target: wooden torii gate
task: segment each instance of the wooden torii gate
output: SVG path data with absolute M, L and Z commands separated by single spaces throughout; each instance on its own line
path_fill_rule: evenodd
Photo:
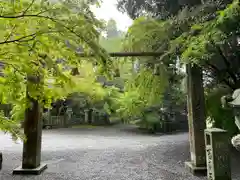
M 205 105 L 202 72 L 201 68 L 196 65 L 187 64 L 186 67 L 187 78 L 188 104 L 188 117 L 189 131 L 190 151 L 191 157 L 190 161 L 185 163 L 186 167 L 194 174 L 201 172 L 206 172 L 206 157 L 205 150 L 204 129 L 206 128 L 205 117 Z M 40 104 L 32 99 L 31 101 L 33 105 L 31 110 L 27 109 L 26 113 L 24 125 L 24 133 L 28 138 L 26 142 L 24 142 L 23 149 L 22 166 L 21 166 L 13 171 L 13 174 L 39 174 L 48 167 L 46 164 L 41 164 L 41 152 L 42 130 L 42 124 L 41 117 Z M 111 57 L 158 57 L 162 55 L 162 53 L 154 52 L 113 52 L 108 54 Z M 81 57 L 87 57 L 83 53 Z M 89 57 L 94 57 L 94 55 L 87 55 Z

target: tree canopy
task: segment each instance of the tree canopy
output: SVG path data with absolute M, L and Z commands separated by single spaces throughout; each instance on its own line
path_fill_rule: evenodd
M 181 10 L 186 6 L 190 7 L 201 4 L 201 0 L 153 0 L 149 1 L 143 0 L 118 0 L 118 9 L 124 12 L 127 12 L 129 16 L 133 19 L 137 18 L 141 16 L 148 15 L 146 16 L 156 17 L 159 19 L 166 19 L 172 16 L 174 16 L 178 14 L 180 10 Z
M 34 0 L 30 1 L 24 0 L 8 0 L 0 3 L 2 10 L 0 14 L 0 55 L 2 67 L 2 75 L 0 79 L 0 90 L 1 104 L 9 104 L 13 105 L 10 119 L 1 114 L 0 123 L 1 129 L 17 134 L 12 126 L 18 123 L 23 119 L 25 109 L 30 105 L 26 96 L 26 87 L 30 85 L 28 90 L 31 97 L 38 100 L 44 107 L 49 107 L 53 101 L 64 98 L 74 92 L 81 92 L 86 93 L 93 98 L 104 97 L 117 92 L 112 88 L 103 89 L 101 85 L 96 83 L 93 68 L 93 63 L 102 72 L 113 71 L 116 64 L 110 61 L 105 50 L 99 46 L 100 35 L 104 28 L 102 22 L 98 21 L 89 9 L 89 3 L 98 3 L 94 1 L 67 1 L 55 2 L 44 0 Z M 184 8 L 181 3 L 174 7 L 172 1 L 151 1 L 150 5 L 142 6 L 145 1 L 119 1 L 119 8 L 121 7 L 135 18 L 134 24 L 128 30 L 123 46 L 123 51 L 153 51 L 162 53 L 161 57 L 138 58 L 140 65 L 138 73 L 130 72 L 125 78 L 125 92 L 112 97 L 120 115 L 127 117 L 142 114 L 144 107 L 163 103 L 167 87 L 178 88 L 182 78 L 181 73 L 177 66 L 178 62 L 196 64 L 204 68 L 206 85 L 215 87 L 220 84 L 227 86 L 231 89 L 236 89 L 240 86 L 239 63 L 239 45 L 238 41 L 240 22 L 240 13 L 239 0 L 235 0 L 229 5 L 222 1 L 214 2 L 210 1 L 200 6 L 200 1 L 194 1 L 182 3 L 191 6 Z M 36 78 L 43 77 L 42 86 L 37 86 L 26 81 L 29 76 Z M 107 25 L 111 38 L 116 31 L 115 23 L 111 21 Z M 86 54 L 94 53 L 94 58 L 79 57 L 82 52 Z M 80 74 L 76 76 L 70 73 L 73 68 L 79 70 Z M 172 90 L 168 93 L 181 95 Z M 124 64 L 129 68 L 131 64 L 129 62 Z
M 0 129 L 14 133 L 13 125 L 18 123 L 23 119 L 25 109 L 30 105 L 26 96 L 27 76 L 44 77 L 44 84 L 40 87 L 32 84 L 28 90 L 31 97 L 38 100 L 44 107 L 49 107 L 54 100 L 66 97 L 78 83 L 77 77 L 73 77 L 70 70 L 80 66 L 85 59 L 79 57 L 79 52 L 90 53 L 94 53 L 97 57 L 91 59 L 93 63 L 97 63 L 102 70 L 110 69 L 111 64 L 105 51 L 99 46 L 98 41 L 102 27 L 102 23 L 98 21 L 89 9 L 90 3 L 97 3 L 97 1 L 62 1 L 34 0 L 8 0 L 0 2 L 1 11 L 0 14 L 0 55 L 2 67 L 2 75 L 0 78 L 0 90 L 1 104 L 9 104 L 13 105 L 10 120 L 1 113 L 0 124 Z
M 180 61 L 181 64 L 195 64 L 203 68 L 204 76 L 204 83 L 208 109 L 208 116 L 217 121 L 218 127 L 227 129 L 235 123 L 229 119 L 224 120 L 221 118 L 232 112 L 227 112 L 224 116 L 218 114 L 225 113 L 218 105 L 220 104 L 220 96 L 224 93 L 229 93 L 240 86 L 239 81 L 239 29 L 240 11 L 239 0 L 235 0 L 230 3 L 227 1 L 205 1 L 204 3 L 194 7 L 185 7 L 174 16 L 169 16 L 166 18 L 162 18 L 156 15 L 150 13 L 143 16 L 139 15 L 139 17 L 135 19 L 133 26 L 129 28 L 126 40 L 126 47 L 130 47 L 133 50 L 162 52 L 162 56 L 159 58 L 149 58 L 144 60 L 145 63 L 161 66 L 165 65 L 169 67 L 174 66 Z M 213 99 L 217 100 L 218 97 L 219 101 L 215 103 L 209 99 Z M 166 72 L 171 72 L 170 69 Z
M 124 32 L 120 31 L 117 27 L 117 24 L 115 20 L 113 19 L 111 19 L 106 22 L 106 25 L 103 32 L 105 33 L 100 37 L 100 41 L 99 42 L 102 47 L 109 52 L 117 52 L 122 50 L 122 41 L 124 38 Z
M 118 30 L 116 21 L 113 19 L 111 19 L 107 21 L 106 30 L 106 38 L 112 38 L 121 36 L 121 31 Z
M 238 1 L 235 1 L 227 7 L 223 4 L 214 2 L 210 2 L 193 9 L 185 9 L 178 14 L 179 15 L 165 20 L 156 20 L 155 18 L 145 17 L 141 17 L 135 20 L 134 25 L 129 29 L 127 43 L 133 49 L 137 49 L 162 52 L 164 54 L 158 59 L 152 63 L 158 64 L 164 61 L 170 64 L 179 57 L 182 63 L 196 63 L 202 66 L 208 70 L 209 74 L 205 74 L 212 77 L 211 79 L 223 82 L 232 88 L 236 88 L 238 67 L 236 63 L 238 58 L 239 49 L 237 45 L 237 36 L 239 33 L 239 5 Z M 230 72 L 235 72 L 234 75 Z

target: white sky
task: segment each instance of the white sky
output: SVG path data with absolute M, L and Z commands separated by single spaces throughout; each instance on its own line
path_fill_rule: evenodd
M 120 13 L 117 9 L 116 6 L 116 0 L 103 0 L 103 3 L 102 3 L 100 8 L 93 7 L 92 10 L 99 19 L 105 19 L 103 20 L 107 21 L 112 18 L 113 19 L 116 21 L 117 25 L 119 30 L 126 31 L 128 27 L 132 24 L 132 20 L 125 14 Z

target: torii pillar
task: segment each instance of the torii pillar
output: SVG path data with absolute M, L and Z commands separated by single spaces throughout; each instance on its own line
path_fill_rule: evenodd
M 189 134 L 190 148 L 190 152 L 191 158 L 189 162 L 185 162 L 185 165 L 187 169 L 195 175 L 205 175 L 207 171 L 206 164 L 205 142 L 204 135 L 204 131 L 206 127 L 206 123 L 205 102 L 204 95 L 203 80 L 202 69 L 196 65 L 188 64 L 186 65 L 187 81 L 187 92 L 188 114 Z
M 13 170 L 13 175 L 21 174 L 22 175 L 38 175 L 42 172 L 47 168 L 46 164 L 41 163 L 41 155 L 42 133 L 42 120 L 41 116 L 42 112 L 42 107 L 38 100 L 34 99 L 30 96 L 29 92 L 31 92 L 31 87 L 36 86 L 39 90 L 43 87 L 41 83 L 43 79 L 39 76 L 28 76 L 27 79 L 27 90 L 26 95 L 28 102 L 31 106 L 27 108 L 25 112 L 24 129 L 24 135 L 26 136 L 26 140 L 23 145 L 22 165 L 19 167 Z

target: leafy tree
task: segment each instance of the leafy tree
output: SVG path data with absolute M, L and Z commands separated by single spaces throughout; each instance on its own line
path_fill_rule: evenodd
M 117 24 L 115 20 L 113 19 L 109 19 L 111 20 L 108 20 L 106 27 L 106 38 L 110 38 L 117 37 L 120 35 L 120 31 L 118 31 Z
M 122 44 L 123 38 L 121 37 L 117 37 L 109 38 L 101 37 L 99 41 L 99 43 L 106 51 L 111 52 L 120 52 L 122 49 Z
M 165 32 L 164 27 L 160 27 L 157 20 L 153 19 L 144 17 L 142 17 L 135 20 L 133 26 L 129 28 L 126 39 L 124 44 L 125 48 L 131 51 L 160 51 L 160 47 L 165 47 L 167 42 L 167 38 Z M 173 57 L 167 56 L 155 57 L 143 58 L 139 59 L 139 63 L 145 66 L 149 67 L 153 74 L 160 70 L 158 68 L 164 68 L 167 70 L 163 72 L 157 72 L 157 73 L 162 73 L 161 77 L 167 79 L 165 80 L 169 82 L 167 87 L 164 91 L 164 98 L 159 103 L 166 107 L 168 106 L 170 112 L 173 106 L 178 102 L 186 100 L 185 95 L 183 95 L 183 91 L 180 87 L 183 76 L 176 65 L 178 60 L 177 56 L 171 56 Z M 166 38 L 166 40 L 163 39 Z M 163 53 L 164 55 L 164 50 Z M 156 87 L 151 87 L 154 88 Z
M 0 78 L 0 89 L 1 104 L 12 104 L 11 118 L 6 118 L 2 112 L 0 122 L 0 129 L 10 132 L 14 135 L 19 135 L 15 125 L 24 118 L 25 109 L 30 105 L 26 96 L 27 84 L 28 86 L 28 95 L 39 102 L 46 107 L 50 107 L 52 102 L 64 98 L 75 89 L 83 84 L 79 84 L 79 76 L 72 76 L 70 70 L 65 67 L 74 68 L 79 67 L 84 59 L 79 57 L 78 53 L 83 51 L 87 53 L 93 52 L 96 56 L 96 59 L 92 59 L 94 63 L 97 63 L 102 70 L 110 69 L 111 65 L 104 50 L 98 46 L 99 33 L 98 29 L 102 29 L 102 24 L 97 20 L 89 9 L 90 1 L 68 1 L 54 2 L 46 0 L 33 0 L 29 1 L 25 0 L 8 0 L 0 2 L 1 9 L 0 16 L 0 57 L 2 66 L 2 75 Z M 26 76 L 31 76 L 35 78 L 42 78 L 42 86 L 37 86 L 27 81 Z M 81 88 L 82 90 L 95 96 L 96 91 L 91 91 L 87 88 Z M 96 1 L 91 1 L 91 3 L 96 3 Z
M 176 59 L 180 59 L 182 63 L 190 63 L 200 65 L 204 70 L 204 82 L 206 88 L 220 87 L 217 85 L 227 86 L 230 92 L 239 87 L 239 51 L 239 47 L 237 39 L 239 34 L 239 17 L 240 12 L 239 5 L 239 1 L 236 0 L 227 6 L 226 2 L 217 1 L 211 2 L 207 2 L 194 8 L 185 8 L 176 16 L 164 20 L 148 17 L 141 17 L 135 20 L 134 24 L 130 29 L 128 33 L 128 39 L 127 44 L 134 50 L 136 49 L 161 52 L 164 54 L 158 59 L 150 59 L 146 61 L 155 64 L 165 63 L 166 65 L 171 64 L 176 64 Z M 222 122 L 221 126 L 228 129 L 222 118 Z M 216 115 L 217 114 L 209 111 L 209 116 Z
M 159 19 L 167 19 L 172 16 L 176 16 L 180 10 L 182 10 L 185 6 L 192 7 L 201 4 L 201 0 L 153 0 L 149 1 L 141 0 L 118 0 L 118 7 L 120 11 L 127 12 L 129 16 L 133 19 L 135 19 L 139 17 L 147 15 L 147 16 L 156 17 Z
M 100 44 L 103 48 L 109 52 L 114 52 L 121 51 L 122 49 L 122 41 L 124 37 L 124 32 L 118 30 L 116 21 L 114 19 L 110 19 L 106 24 L 105 30 L 106 34 L 106 36 L 101 36 L 100 39 Z
M 129 118 L 138 116 L 142 116 L 143 110 L 148 107 L 151 106 L 158 104 L 161 102 L 165 89 L 168 84 L 165 77 L 165 73 L 166 69 L 162 68 L 161 71 L 162 75 L 157 75 L 153 74 L 151 70 L 146 68 L 141 68 L 141 72 L 137 74 L 132 74 L 132 76 L 128 77 L 128 78 L 125 85 L 125 90 L 124 92 L 117 101 L 118 102 L 120 107 L 118 111 L 122 116 L 123 117 L 129 117 Z

